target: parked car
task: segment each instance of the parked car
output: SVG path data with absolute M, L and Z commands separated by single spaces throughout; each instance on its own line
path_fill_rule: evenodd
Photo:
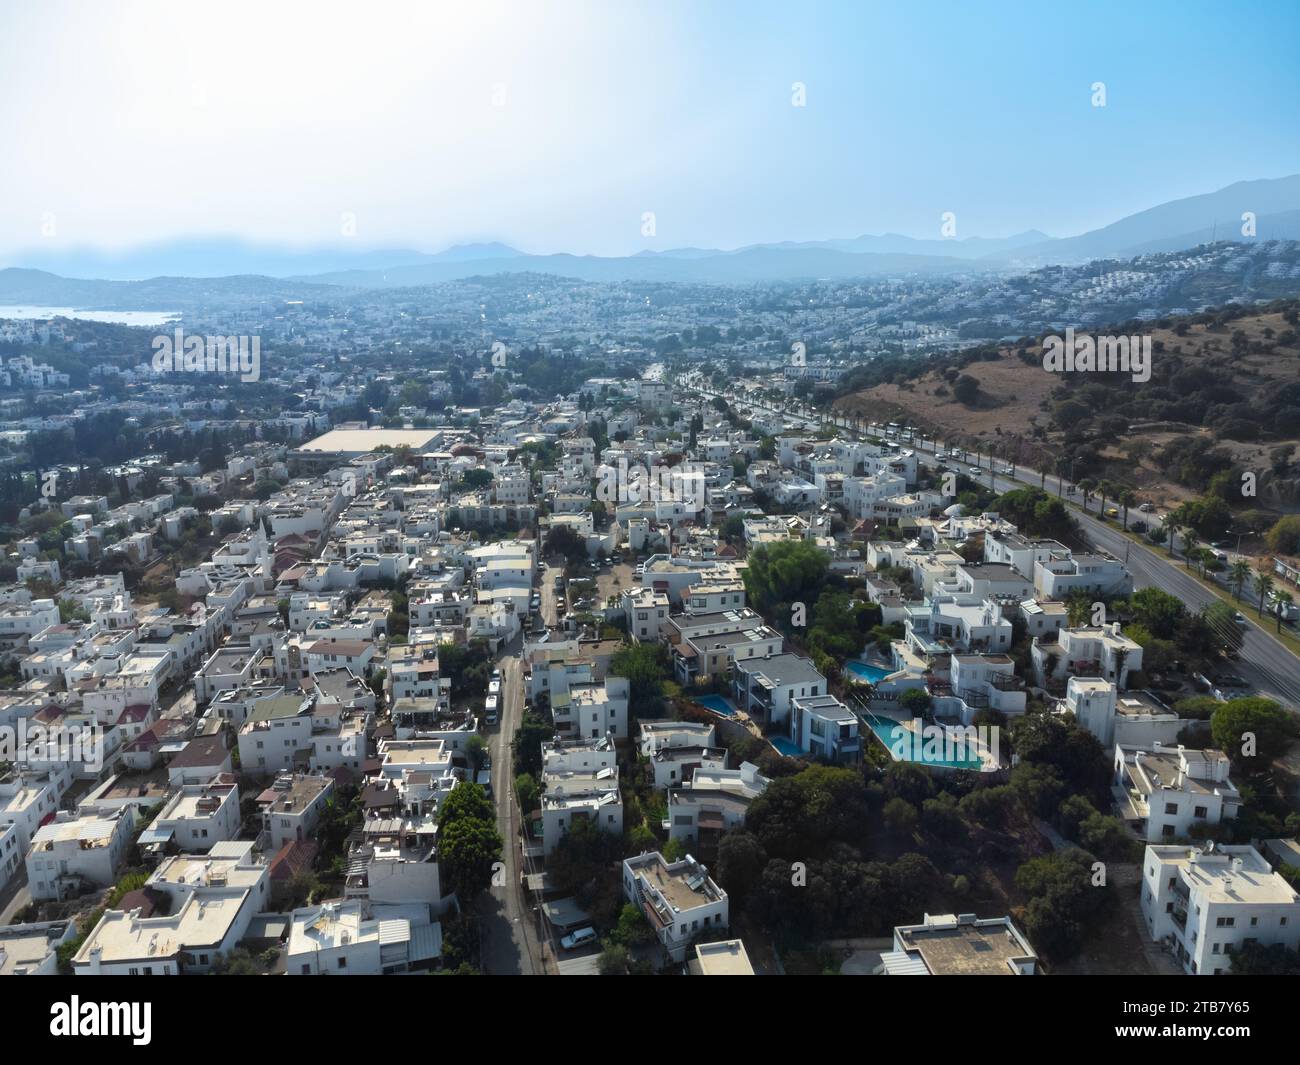
M 584 927 L 560 938 L 561 947 L 565 950 L 574 950 L 578 948 L 595 942 L 598 937 L 593 927 Z

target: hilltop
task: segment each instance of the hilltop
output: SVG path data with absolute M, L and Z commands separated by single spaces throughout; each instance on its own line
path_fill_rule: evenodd
M 1124 373 L 1051 373 L 1043 368 L 1042 337 L 913 362 L 910 369 L 895 362 L 878 383 L 838 397 L 835 409 L 872 419 L 908 421 L 947 442 L 993 447 L 1009 460 L 1066 471 L 1073 461 L 1073 478 L 1108 479 L 1136 490 L 1144 500 L 1175 505 L 1249 469 L 1258 473 L 1258 506 L 1291 509 L 1300 497 L 1300 468 L 1293 462 L 1300 439 L 1300 301 L 1288 300 L 1260 308 L 1229 308 L 1194 315 L 1098 328 L 1097 334 L 1150 335 L 1152 352 L 1152 379 L 1140 384 Z

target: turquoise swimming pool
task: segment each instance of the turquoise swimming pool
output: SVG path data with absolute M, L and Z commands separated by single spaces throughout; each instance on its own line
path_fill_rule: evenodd
M 769 741 L 777 750 L 781 754 L 788 757 L 798 757 L 805 753 L 799 746 L 792 741 L 784 737 L 776 736 L 769 737 Z
M 845 663 L 845 669 L 855 677 L 868 683 L 873 684 L 877 683 L 893 671 L 854 660 Z
M 718 714 L 727 717 L 734 717 L 738 709 L 725 697 L 713 694 L 696 697 L 695 701 Z
M 899 746 L 908 746 L 901 731 L 902 727 L 899 722 L 867 712 L 864 717 L 869 727 L 893 758 Z M 961 759 L 938 759 L 925 757 L 925 752 L 923 746 L 920 753 L 923 757 L 912 757 L 900 756 L 894 760 L 907 761 L 942 768 L 980 771 L 983 765 L 978 757 L 972 756 Z

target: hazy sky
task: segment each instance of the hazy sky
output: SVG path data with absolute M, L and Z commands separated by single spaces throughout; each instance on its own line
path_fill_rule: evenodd
M 680 246 L 731 247 L 762 241 L 819 239 L 889 231 L 938 238 L 942 212 L 956 212 L 959 236 L 1000 236 L 1032 227 L 1067 236 L 1159 202 L 1247 179 L 1300 173 L 1300 3 L 1272 3 L 894 3 L 581 3 L 287 3 L 6 2 L 0 8 L 0 257 L 26 247 L 95 245 L 115 248 L 192 235 L 234 235 L 256 242 L 334 245 L 350 214 L 358 246 L 438 249 L 460 241 L 501 240 L 528 251 L 614 254 Z M 1107 107 L 1092 107 L 1092 85 L 1106 85 Z M 806 107 L 791 106 L 795 82 L 806 85 Z M 642 215 L 655 213 L 656 236 L 642 236 Z

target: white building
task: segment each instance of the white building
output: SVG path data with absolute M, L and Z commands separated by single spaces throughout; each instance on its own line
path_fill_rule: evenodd
M 139 842 L 142 847 L 175 843 L 183 853 L 207 853 L 218 843 L 234 840 L 238 835 L 241 824 L 239 790 L 233 776 L 222 776 L 207 784 L 182 786 L 168 801 L 140 837 Z
M 1064 707 L 1074 714 L 1080 726 L 1089 731 L 1107 748 L 1117 745 L 1144 747 L 1175 744 L 1184 722 L 1150 693 L 1142 691 L 1119 692 L 1112 682 L 1098 678 L 1072 676 L 1068 681 Z
M 1189 837 L 1194 826 L 1212 826 L 1237 817 L 1242 803 L 1240 793 L 1229 777 L 1230 764 L 1226 754 L 1214 749 L 1196 750 L 1180 746 L 1166 747 L 1158 743 L 1148 749 L 1119 745 L 1115 747 L 1113 791 L 1119 813 L 1141 838 L 1149 843 L 1168 842 Z
M 142 906 L 126 910 L 107 910 L 73 958 L 75 975 L 173 975 L 208 972 L 219 955 L 229 954 L 245 936 L 253 917 L 267 908 L 270 896 L 268 865 L 255 851 L 252 841 L 233 841 L 217 844 L 208 855 L 185 854 L 166 859 L 146 881 L 146 892 L 166 895 L 165 914 L 146 913 Z
M 130 843 L 134 820 L 132 815 L 119 813 L 111 817 L 81 816 L 60 810 L 53 820 L 37 830 L 26 858 L 29 891 L 33 899 L 60 900 L 77 895 L 86 887 L 108 887 L 116 881 L 116 874 Z
M 380 975 L 408 971 L 414 966 L 432 964 L 441 953 L 441 932 L 439 923 L 429 921 L 427 908 L 416 906 L 381 907 L 356 902 L 330 902 L 293 911 L 286 960 L 286 975 Z
M 1151 938 L 1169 945 L 1186 973 L 1194 975 L 1218 975 L 1230 972 L 1231 954 L 1249 943 L 1280 944 L 1294 951 L 1300 944 L 1300 895 L 1280 876 L 1272 871 L 1266 860 L 1251 845 L 1227 846 L 1207 844 L 1203 850 L 1182 845 L 1148 845 L 1144 855 L 1141 906 Z
M 1036 975 L 1039 959 L 1028 940 L 1008 917 L 981 919 L 973 914 L 926 915 L 921 924 L 895 927 L 893 950 L 882 954 L 880 972 L 884 975 Z
M 656 851 L 623 860 L 623 895 L 644 913 L 661 945 L 672 961 L 681 962 L 685 960 L 689 946 L 697 935 L 729 926 L 729 900 L 727 895 L 709 876 L 706 868 L 689 855 L 681 861 L 669 863 Z

